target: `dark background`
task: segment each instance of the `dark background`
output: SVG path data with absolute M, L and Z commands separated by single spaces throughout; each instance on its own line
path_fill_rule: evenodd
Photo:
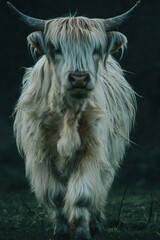
M 119 188 L 128 185 L 154 189 L 159 187 L 160 173 L 160 71 L 160 1 L 156 0 L 142 0 L 142 3 L 134 17 L 121 27 L 120 31 L 128 37 L 128 49 L 120 63 L 122 67 L 132 73 L 127 73 L 127 79 L 134 89 L 141 97 L 137 97 L 138 103 L 138 110 L 135 127 L 131 137 L 132 141 L 136 144 L 131 144 L 131 148 L 127 150 L 125 160 L 115 180 L 115 187 Z M 25 179 L 24 163 L 18 153 L 12 131 L 13 120 L 12 113 L 16 102 L 20 93 L 20 89 L 22 78 L 24 71 L 23 67 L 28 67 L 34 64 L 28 53 L 26 41 L 26 37 L 32 30 L 25 26 L 11 15 L 6 5 L 6 1 L 1 0 L 0 7 L 0 82 L 0 108 L 1 112 L 0 117 L 0 185 L 2 191 L 19 190 L 27 189 L 28 185 Z M 38 0 L 12 0 L 12 2 L 18 9 L 27 14 L 35 17 L 47 19 L 66 15 L 73 14 L 77 11 L 77 15 L 83 15 L 89 17 L 105 18 L 114 16 L 123 13 L 135 4 L 135 0 L 79 0 Z

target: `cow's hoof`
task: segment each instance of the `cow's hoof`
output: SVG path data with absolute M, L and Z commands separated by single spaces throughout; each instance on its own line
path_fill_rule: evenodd
M 69 229 L 67 225 L 63 224 L 56 226 L 54 233 L 54 240 L 68 240 L 69 238 Z
M 101 233 L 101 229 L 100 224 L 96 217 L 92 217 L 91 221 L 90 222 L 90 232 L 92 236 L 93 237 L 97 235 L 100 235 Z
M 82 227 L 78 227 L 75 232 L 75 240 L 92 240 L 92 238 L 89 231 Z

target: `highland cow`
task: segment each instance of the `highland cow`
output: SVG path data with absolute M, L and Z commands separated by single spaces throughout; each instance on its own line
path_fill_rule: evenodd
M 124 49 L 127 43 L 126 37 L 116 30 L 135 12 L 139 2 L 127 12 L 119 16 L 108 19 L 90 19 L 86 17 L 80 17 L 72 16 L 47 20 L 36 19 L 23 14 L 10 3 L 8 5 L 13 13 L 24 22 L 39 31 L 31 33 L 27 39 L 33 56 L 38 58 L 36 64 L 32 67 L 27 69 L 23 79 L 22 92 L 15 109 L 15 116 L 14 129 L 18 147 L 25 157 L 26 175 L 30 182 L 31 188 L 40 204 L 46 208 L 54 224 L 54 239 L 68 239 L 71 231 L 76 239 L 91 240 L 100 230 L 100 222 L 104 217 L 104 212 L 108 193 L 117 170 L 123 158 L 126 147 L 130 144 L 129 136 L 135 117 L 136 104 L 135 93 L 125 79 L 123 71 L 111 54 L 118 50 Z

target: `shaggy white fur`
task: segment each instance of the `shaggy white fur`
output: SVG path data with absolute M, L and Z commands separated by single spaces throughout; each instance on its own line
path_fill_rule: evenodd
M 23 82 L 22 92 L 15 110 L 15 120 L 14 127 L 18 148 L 25 155 L 26 170 L 26 174 L 30 181 L 32 190 L 34 191 L 39 202 L 45 206 L 56 221 L 56 215 L 59 208 L 72 227 L 78 219 L 83 219 L 83 225 L 88 229 L 91 216 L 93 213 L 100 217 L 103 217 L 107 196 L 109 190 L 116 172 L 124 155 L 126 147 L 130 144 L 129 136 L 131 128 L 134 122 L 136 106 L 135 93 L 125 79 L 121 68 L 110 54 L 120 48 L 124 48 L 127 42 L 126 37 L 118 32 L 106 32 L 104 24 L 101 20 L 91 19 L 80 17 L 69 17 L 51 20 L 47 24 L 44 33 L 40 32 L 32 33 L 28 38 L 29 43 L 33 49 L 32 53 L 37 52 L 42 55 L 33 68 L 27 69 Z M 68 78 L 69 74 L 78 70 L 86 72 L 90 75 L 89 91 L 86 90 L 86 96 L 82 97 L 80 92 L 76 93 L 81 97 L 72 97 Z

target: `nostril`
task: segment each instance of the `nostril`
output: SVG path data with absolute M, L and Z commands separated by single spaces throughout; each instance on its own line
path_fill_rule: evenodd
M 70 82 L 73 86 L 76 82 L 76 80 L 72 74 L 70 74 L 69 79 Z
M 86 85 L 89 81 L 89 74 L 87 74 L 84 76 L 84 80 L 83 80 Z

